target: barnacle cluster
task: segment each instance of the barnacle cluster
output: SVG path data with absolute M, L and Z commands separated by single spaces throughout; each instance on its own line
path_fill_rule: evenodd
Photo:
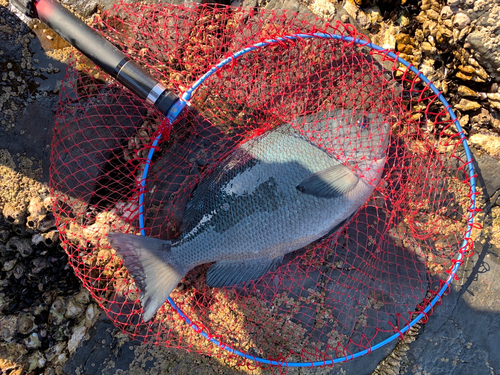
M 19 174 L 8 167 L 0 166 L 3 178 L 0 183 L 0 188 L 4 193 L 0 199 L 0 346 L 3 362 L 2 369 L 11 368 L 10 374 L 62 374 L 62 366 L 85 337 L 89 327 L 93 325 L 100 313 L 97 305 L 91 300 L 89 292 L 83 288 L 70 267 L 67 255 L 59 244 L 59 234 L 55 227 L 55 221 L 52 212 L 52 203 L 47 187 Z M 16 194 L 10 194 L 14 184 L 16 184 Z

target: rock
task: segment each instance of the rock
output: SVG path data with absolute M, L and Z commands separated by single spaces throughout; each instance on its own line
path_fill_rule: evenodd
M 16 337 L 17 333 L 18 320 L 18 316 L 14 315 L 10 315 L 12 316 L 3 316 L 0 320 L 0 339 L 8 343 L 12 342 L 13 338 Z
M 47 213 L 47 209 L 44 203 L 41 198 L 42 197 L 36 196 L 30 200 L 28 207 L 28 212 L 30 213 L 30 217 L 32 215 L 36 217 L 40 215 L 44 215 Z
M 283 0 L 285 1 L 277 0 L 270 0 L 265 7 L 266 10 L 287 10 L 298 13 L 308 13 L 312 15 L 312 12 L 306 6 L 302 4 L 297 0 Z
M 89 106 L 85 99 L 80 98 L 81 94 L 68 82 L 69 88 L 61 91 L 60 103 L 72 102 L 76 99 L 81 99 L 75 107 L 67 107 L 61 115 L 60 122 L 66 126 L 60 126 L 53 140 L 57 145 L 52 151 L 53 155 L 52 166 L 54 172 L 51 177 L 53 188 L 71 197 L 77 197 L 87 203 L 101 183 L 108 178 L 103 175 L 111 162 L 119 163 L 119 161 L 112 161 L 113 150 L 120 149 L 120 140 L 132 137 L 143 123 L 146 110 L 143 103 L 141 103 L 124 89 L 116 89 L 121 92 L 118 99 L 113 98 L 113 90 L 109 90 L 109 95 L 99 96 L 96 102 Z M 127 170 L 127 165 L 122 165 L 123 172 Z M 92 149 L 97 152 L 87 152 Z M 85 116 L 80 115 L 85 112 Z
M 491 75 L 496 79 L 500 78 L 500 46 L 500 28 L 497 27 L 500 22 L 500 5 L 497 1 L 476 0 L 471 8 L 464 10 L 467 15 L 475 26 L 472 32 L 466 37 L 466 41 L 475 52 L 475 56 L 482 64 L 488 72 Z
M 468 15 L 464 13 L 460 12 L 454 16 L 453 22 L 453 26 L 457 29 L 461 30 L 463 29 L 470 24 L 471 21 Z
M 34 332 L 28 336 L 28 337 L 24 339 L 25 344 L 28 349 L 37 349 L 41 347 L 41 343 L 39 339 L 38 334 L 35 332 Z
M 10 260 L 9 260 L 3 263 L 2 271 L 6 271 L 7 272 L 12 270 L 15 266 L 17 262 L 17 259 L 15 258 Z
M 46 233 L 42 233 L 41 235 L 42 241 L 46 247 L 53 247 L 58 244 L 59 237 L 59 233 L 57 230 L 53 230 Z
M 83 346 L 79 348 L 66 364 L 64 368 L 65 372 L 69 374 L 77 373 L 77 368 L 83 364 L 83 369 L 85 374 L 93 375 L 102 374 L 101 367 L 104 366 L 106 359 L 112 355 L 112 344 L 114 339 L 111 333 L 115 327 L 113 325 L 110 321 L 101 321 L 97 324 L 97 328 L 91 328 L 92 332 L 90 340 L 86 342 Z M 129 358 L 130 362 L 132 362 L 133 358 Z
M 70 298 L 67 305 L 66 311 L 64 316 L 69 319 L 71 319 L 75 318 L 84 312 L 84 308 L 80 303 L 76 302 L 74 298 Z
M 454 106 L 456 108 L 462 111 L 470 111 L 479 109 L 481 106 L 479 103 L 465 99 L 461 99 L 459 103 Z
M 12 155 L 26 155 L 12 162 L 11 167 L 20 166 L 27 162 L 22 168 L 30 177 L 40 177 L 43 173 L 41 165 L 45 167 L 50 165 L 49 159 L 50 155 L 47 146 L 50 142 L 50 136 L 54 121 L 55 107 L 57 100 L 57 96 L 53 91 L 57 84 L 64 76 L 66 65 L 54 59 L 49 60 L 43 52 L 40 39 L 35 37 L 30 28 L 5 6 L 0 6 L 0 49 L 3 53 L 0 57 L 1 94 L 0 105 L 0 149 L 8 151 Z M 59 70 L 59 74 L 40 74 L 40 68 L 50 63 Z M 7 62 L 16 67 L 8 75 Z M 48 168 L 46 168 L 45 181 L 48 181 Z M 1 4 L 6 5 L 7 1 Z
M 64 315 L 66 308 L 66 302 L 64 298 L 62 297 L 57 297 L 51 306 L 48 319 L 49 323 L 53 325 L 61 325 L 65 318 Z
M 89 17 L 97 11 L 98 7 L 98 5 L 96 1 L 74 0 L 61 0 L 62 3 L 67 6 L 71 7 L 76 13 L 85 18 Z
M 31 270 L 32 274 L 37 274 L 39 273 L 45 268 L 49 265 L 47 260 L 44 258 L 37 258 L 33 260 L 32 264 L 32 268 Z
M 441 10 L 440 16 L 442 20 L 444 20 L 448 19 L 452 17 L 454 13 L 450 6 L 444 6 Z
M 8 250 L 13 251 L 17 251 L 23 257 L 27 257 L 31 254 L 33 250 L 31 246 L 30 242 L 28 239 L 20 238 L 15 236 L 10 238 L 6 245 Z
M 463 97 L 468 97 L 479 98 L 479 94 L 475 91 L 466 86 L 462 85 L 461 84 L 458 88 L 458 94 L 462 96 Z
M 492 117 L 492 127 L 498 132 L 500 132 L 500 114 L 496 111 L 491 113 Z
M 93 325 L 97 320 L 99 316 L 100 311 L 97 305 L 95 304 L 90 304 L 87 308 L 85 314 L 85 324 L 89 327 L 93 326 Z
M 23 225 L 26 219 L 27 213 L 26 207 L 22 205 L 17 205 L 9 202 L 4 205 L 3 211 L 3 215 L 8 223 L 15 225 Z
M 32 237 L 31 243 L 33 244 L 31 245 L 37 245 L 43 242 L 43 238 L 41 233 L 35 233 Z
M 478 133 L 470 136 L 469 138 L 469 142 L 471 145 L 475 145 L 484 150 L 493 158 L 500 159 L 500 137 L 494 134 L 488 133 L 489 134 Z
M 436 52 L 436 48 L 432 46 L 429 42 L 423 42 L 420 47 L 423 52 L 427 54 L 432 54 Z
M 485 201 L 491 198 L 500 188 L 500 161 L 494 158 L 487 154 L 480 154 L 474 151 L 474 165 L 479 171 L 478 175 L 478 179 L 479 185 L 483 187 L 483 194 L 485 194 Z
M 394 50 L 396 47 L 396 37 L 399 33 L 399 27 L 394 25 L 388 25 L 382 22 L 380 30 L 377 34 L 372 36 L 373 43 L 383 48 Z
M 486 127 L 491 124 L 492 120 L 492 118 L 488 110 L 484 108 L 481 108 L 481 112 L 477 115 L 473 117 L 472 116 L 471 123 L 476 124 L 480 127 Z
M 343 7 L 348 14 L 355 19 L 356 19 L 359 8 L 355 1 L 351 0 L 347 0 L 346 2 L 345 0 Z
M 334 4 L 327 0 L 314 0 L 309 7 L 313 13 L 318 15 L 323 18 L 328 19 L 332 18 L 337 14 L 337 10 Z
M 68 350 L 70 354 L 70 355 L 74 353 L 79 345 L 84 339 L 87 331 L 87 327 L 86 326 L 82 326 L 75 329 L 69 341 L 68 342 Z
M 19 315 L 18 323 L 17 326 L 19 333 L 23 334 L 24 335 L 31 333 L 33 330 L 37 328 L 37 325 L 35 325 L 35 318 L 30 314 L 24 314 L 24 313 Z
M 40 351 L 37 351 L 31 355 L 28 361 L 29 365 L 28 370 L 28 372 L 30 372 L 37 368 L 39 368 L 43 369 L 44 366 L 46 362 L 46 360 L 44 356 Z
M 426 11 L 426 13 L 427 17 L 432 20 L 438 20 L 440 15 L 440 14 L 433 9 L 430 9 Z
M 496 109 L 500 110 L 500 93 L 487 93 L 486 96 L 491 107 Z

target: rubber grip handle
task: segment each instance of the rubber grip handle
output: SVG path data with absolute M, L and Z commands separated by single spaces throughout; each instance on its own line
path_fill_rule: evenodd
M 166 90 L 161 83 L 128 57 L 115 46 L 75 16 L 58 2 L 54 0 L 38 0 L 35 5 L 38 18 L 69 43 L 81 52 L 107 73 L 113 77 L 141 98 L 146 100 L 153 104 L 166 115 L 172 104 L 178 99 L 177 95 Z

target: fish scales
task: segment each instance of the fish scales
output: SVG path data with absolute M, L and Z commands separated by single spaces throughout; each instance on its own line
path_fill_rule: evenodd
M 352 205 L 351 200 L 348 196 L 338 199 L 317 198 L 311 195 L 305 196 L 295 188 L 302 180 L 311 174 L 341 163 L 326 152 L 310 143 L 304 143 L 290 125 L 253 139 L 242 146 L 238 153 L 231 156 L 227 161 L 230 166 L 224 165 L 201 183 L 186 214 L 191 215 L 192 205 L 201 204 L 194 219 L 197 225 L 172 244 L 172 251 L 178 250 L 179 257 L 187 257 L 197 265 L 218 260 L 254 258 L 256 253 L 269 258 L 274 258 L 306 245 L 312 241 L 308 237 L 325 235 L 333 226 L 345 219 L 349 214 L 341 216 L 332 223 L 331 218 L 334 210 L 340 205 Z M 246 163 L 232 163 L 239 159 L 243 150 L 251 157 Z M 210 251 L 200 252 L 200 248 L 206 248 Z M 301 233 L 300 239 L 296 234 Z

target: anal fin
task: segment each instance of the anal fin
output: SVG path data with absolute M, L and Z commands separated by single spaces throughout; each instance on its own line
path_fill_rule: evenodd
M 212 265 L 208 270 L 206 282 L 209 287 L 221 287 L 230 286 L 257 279 L 274 270 L 282 263 L 283 256 L 271 259 L 263 258 L 255 260 L 233 261 L 220 261 Z

